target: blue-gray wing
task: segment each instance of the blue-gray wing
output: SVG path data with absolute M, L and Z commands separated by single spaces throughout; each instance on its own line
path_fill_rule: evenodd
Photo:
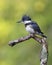
M 39 26 L 36 22 L 32 22 L 32 28 L 39 33 L 43 34 L 43 31 L 42 33 Z

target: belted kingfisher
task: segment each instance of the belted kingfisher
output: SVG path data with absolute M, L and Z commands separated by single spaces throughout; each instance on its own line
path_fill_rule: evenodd
M 28 15 L 24 15 L 21 20 L 22 21 L 17 22 L 20 23 L 20 22 L 24 23 L 26 30 L 27 31 L 31 34 L 36 34 L 41 36 L 47 38 L 41 30 L 39 26 L 36 22 L 31 20 L 31 19 Z

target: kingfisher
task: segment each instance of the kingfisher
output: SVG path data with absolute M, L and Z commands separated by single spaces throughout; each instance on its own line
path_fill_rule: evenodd
M 29 32 L 31 34 L 36 34 L 41 36 L 45 38 L 47 38 L 47 36 L 45 36 L 43 32 L 41 30 L 38 24 L 34 21 L 32 21 L 31 17 L 27 15 L 23 15 L 25 16 L 22 16 L 21 21 L 18 21 L 18 23 L 22 22 L 25 26 L 27 32 Z

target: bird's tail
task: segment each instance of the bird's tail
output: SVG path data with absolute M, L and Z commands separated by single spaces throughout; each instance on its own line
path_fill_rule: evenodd
M 46 38 L 48 37 L 43 34 L 41 34 L 41 36 Z

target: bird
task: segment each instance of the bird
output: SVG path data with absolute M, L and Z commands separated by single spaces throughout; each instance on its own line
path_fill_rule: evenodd
M 25 26 L 26 31 L 30 33 L 31 34 L 36 34 L 41 36 L 45 38 L 47 38 L 47 36 L 45 36 L 43 32 L 41 30 L 38 24 L 36 23 L 38 22 L 32 21 L 31 17 L 27 15 L 23 15 L 20 21 L 17 22 L 20 23 L 22 22 Z

